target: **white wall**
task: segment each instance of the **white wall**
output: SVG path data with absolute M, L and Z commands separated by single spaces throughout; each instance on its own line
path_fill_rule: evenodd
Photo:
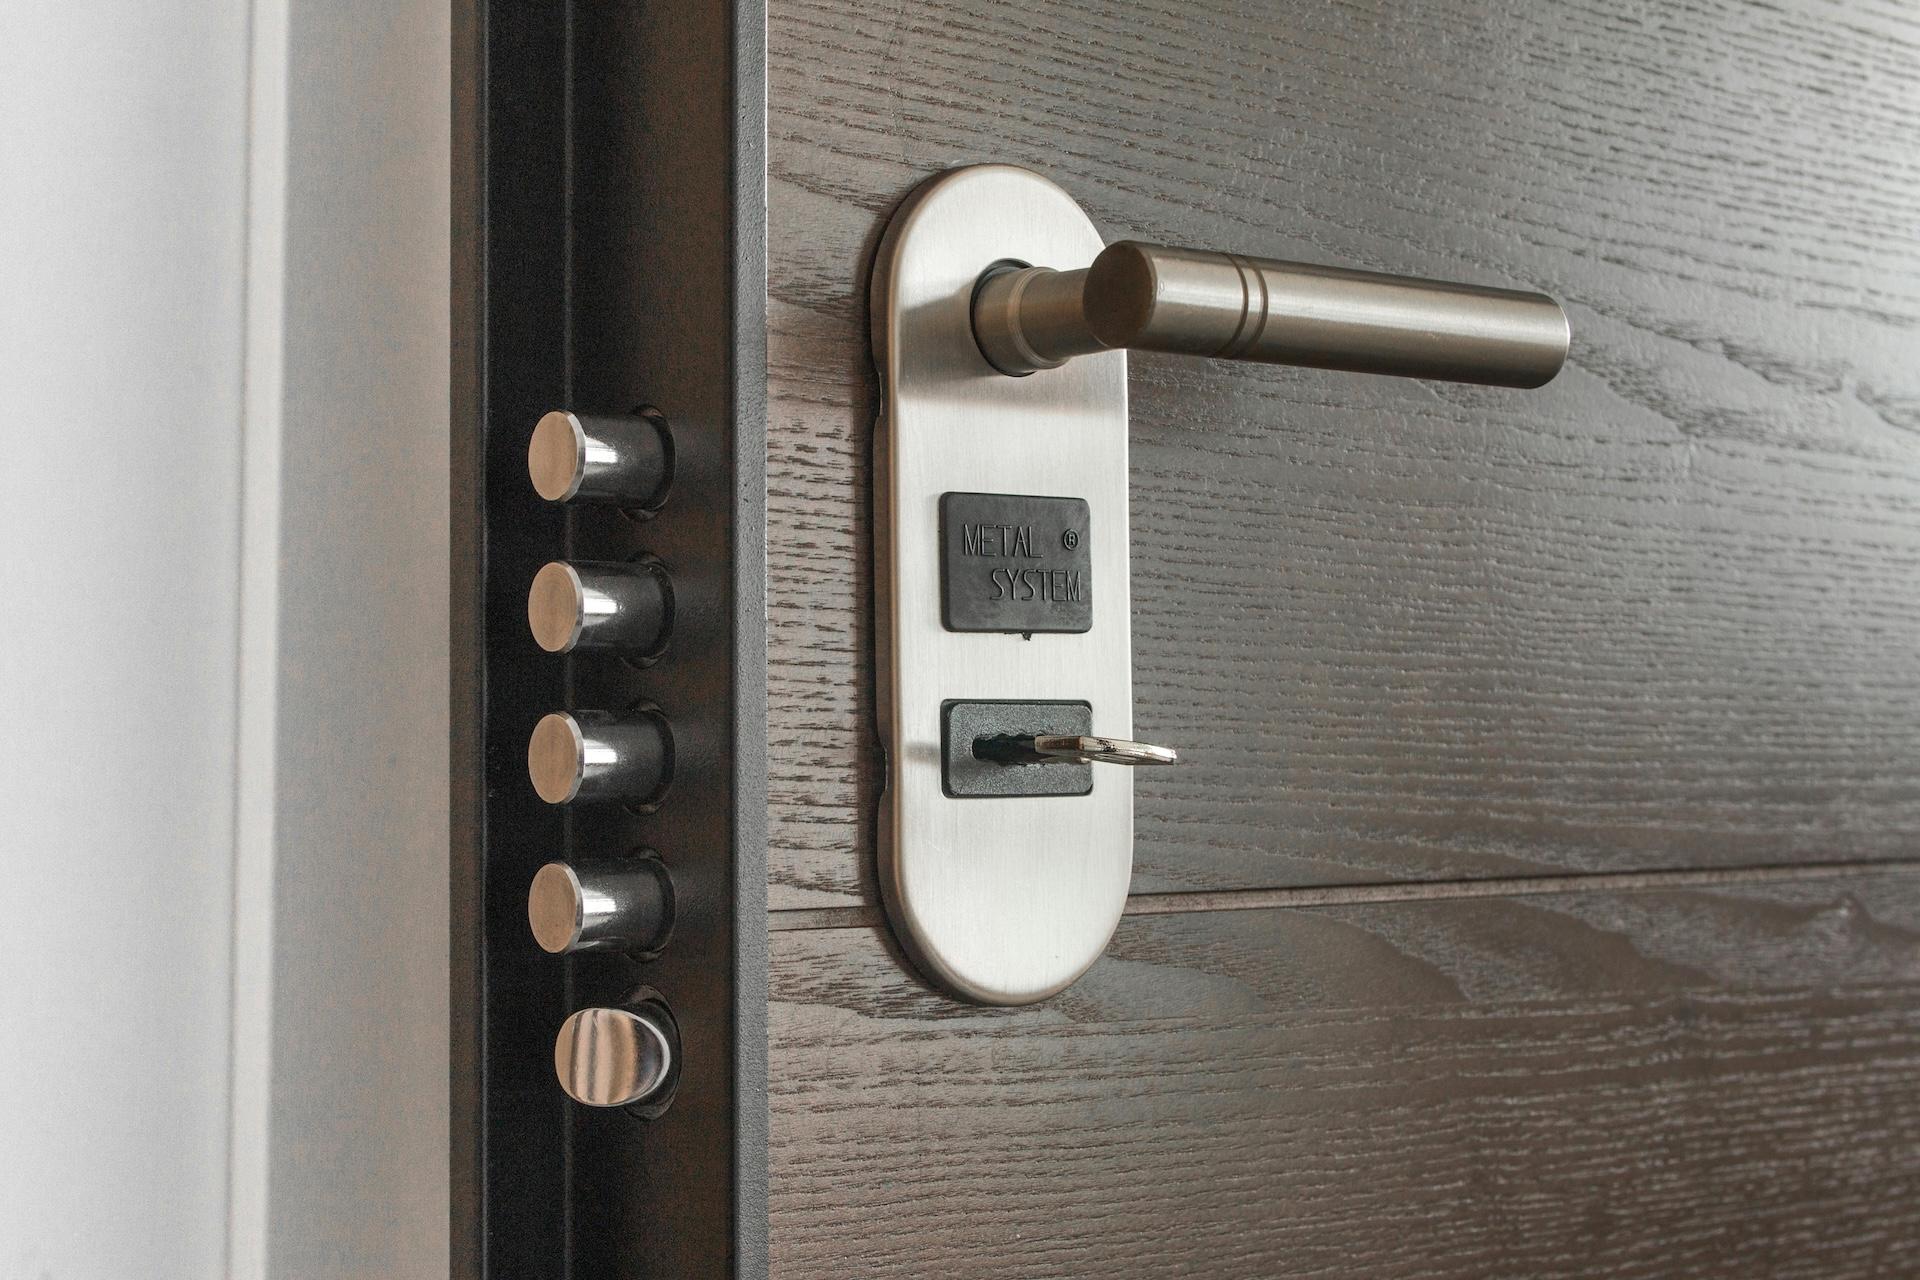
M 235 1142 L 235 1274 L 314 1278 L 446 1276 L 448 1268 L 448 490 L 450 5 L 427 0 L 281 0 L 255 11 L 253 294 L 267 300 L 250 308 L 247 566 L 262 584 L 243 593 Z
M 128 0 L 113 4 L 7 3 L 0 22 L 0 720 L 0 1276 L 53 1277 L 217 1276 L 225 1249 L 233 827 L 248 47 L 245 5 L 228 0 L 158 5 Z
M 0 1277 L 443 1276 L 446 1270 L 446 285 L 448 57 L 445 7 L 417 0 L 0 1 L 0 868 Z

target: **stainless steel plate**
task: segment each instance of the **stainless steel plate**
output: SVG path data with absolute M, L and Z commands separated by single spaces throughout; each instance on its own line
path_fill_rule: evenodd
M 1123 350 L 1091 355 L 1020 378 L 990 368 L 972 337 L 969 302 L 981 273 L 998 262 L 1065 268 L 1085 266 L 1104 247 L 1098 231 L 1068 194 L 1031 171 L 989 164 L 950 172 L 918 188 L 897 212 L 879 251 L 872 281 L 871 316 L 884 399 L 874 442 L 880 733 L 889 761 L 879 832 L 879 879 L 887 909 L 904 947 L 928 976 L 957 996 L 994 1005 L 1042 1000 L 1076 980 L 1102 953 L 1125 904 L 1132 860 L 1132 771 L 1099 767 L 1089 795 L 955 799 L 942 792 L 941 710 L 944 700 L 1085 701 L 1095 734 L 1131 737 L 1126 356 Z M 956 633 L 943 627 L 940 569 L 940 500 L 948 492 L 1078 497 L 1090 506 L 1093 622 L 1085 633 Z

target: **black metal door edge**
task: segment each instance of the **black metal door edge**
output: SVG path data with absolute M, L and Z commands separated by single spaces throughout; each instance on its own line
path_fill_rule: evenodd
M 452 962 L 452 1275 L 476 1278 L 757 1276 L 766 1274 L 765 557 L 765 15 L 759 1 L 525 5 L 456 0 L 454 22 L 452 474 L 453 521 Z M 675 875 L 680 907 L 671 945 L 650 963 L 601 954 L 564 959 L 541 953 L 527 933 L 524 892 L 535 869 L 548 859 L 644 844 L 660 851 Z M 651 814 L 549 808 L 529 789 L 524 754 L 528 729 L 545 711 L 656 702 L 673 722 L 680 759 L 668 801 Z M 646 551 L 673 571 L 678 612 L 668 652 L 650 667 L 543 654 L 526 635 L 526 584 L 544 561 L 570 555 L 610 558 Z M 664 510 L 644 522 L 608 509 L 572 511 L 540 502 L 526 482 L 526 436 L 544 410 L 621 413 L 643 402 L 658 406 L 675 425 L 676 477 Z M 642 982 L 670 1002 L 685 1044 L 679 1093 L 658 1120 L 577 1107 L 563 1096 L 552 1073 L 553 1035 L 572 1009 L 618 1001 Z

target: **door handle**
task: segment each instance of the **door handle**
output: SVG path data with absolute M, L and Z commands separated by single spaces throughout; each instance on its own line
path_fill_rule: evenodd
M 1125 241 L 1107 246 L 1087 268 L 1065 270 L 1000 263 L 983 273 L 972 299 L 975 339 L 988 362 L 1004 374 L 1019 376 L 1059 366 L 1073 357 L 1121 348 L 1530 389 L 1552 380 L 1564 363 L 1571 339 L 1567 316 L 1555 300 L 1540 294 Z
M 902 947 L 927 976 L 961 998 L 993 1004 L 1028 1004 L 1062 990 L 1097 960 L 1126 907 L 1132 865 L 1134 767 L 1174 763 L 1176 752 L 1133 740 L 1127 348 L 1516 387 L 1536 387 L 1554 378 L 1569 352 L 1568 318 L 1552 298 L 1526 293 L 1126 242 L 1110 245 L 1071 195 L 1036 173 L 1004 165 L 977 165 L 931 177 L 896 209 L 875 257 L 868 308 L 881 397 L 873 441 L 877 720 L 887 771 L 878 827 L 877 881 Z M 1192 495 L 1152 497 L 1157 522 L 1183 522 Z

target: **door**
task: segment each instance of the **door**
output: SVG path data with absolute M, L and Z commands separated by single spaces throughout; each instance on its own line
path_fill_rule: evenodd
M 1426 4 L 921 0 L 506 6 L 472 0 L 455 24 L 455 1272 L 491 1276 L 1069 1277 L 1896 1275 L 1920 1266 L 1920 642 L 1920 93 L 1911 16 L 1879 0 L 1777 6 L 1439 0 Z M 1567 366 L 1536 391 L 1134 352 L 1127 367 L 1132 733 L 1182 757 L 1136 779 L 1130 866 L 1105 951 L 1057 995 L 1014 1006 L 965 1000 L 887 910 L 885 570 L 891 540 L 869 291 L 891 221 L 939 174 L 988 163 L 1031 170 L 1088 214 L 1093 242 L 1131 240 L 1551 295 L 1571 322 Z M 644 557 L 669 573 L 675 609 L 624 654 L 576 652 L 584 605 L 536 647 L 528 638 L 530 584 L 601 573 L 635 591 Z M 581 867 L 638 855 L 675 887 L 676 917 L 586 940 Z M 528 439 L 642 443 L 645 483 L 598 507 L 578 501 L 584 468 L 528 483 Z M 604 725 L 652 735 L 623 806 L 585 800 L 587 740 Z M 623 1035 L 646 1077 L 576 1074 L 582 1029 Z M 559 930 L 527 936 L 529 881 L 564 890 Z
M 1315 4 L 768 0 L 769 1256 L 776 1276 L 1887 1275 L 1915 1267 L 1918 846 L 1920 831 L 1920 435 L 1920 188 L 1912 23 L 1897 5 Z M 917 978 L 880 908 L 871 441 L 879 400 L 868 348 L 867 275 L 890 212 L 929 176 L 983 161 L 1027 166 L 1071 192 L 1110 241 L 1129 238 L 1551 293 L 1571 316 L 1572 360 L 1551 385 L 1528 393 L 1136 353 L 1130 358 L 1134 727 L 1184 760 L 1138 777 L 1132 896 L 1105 958 L 1058 997 L 1016 1010 L 963 1004 Z

